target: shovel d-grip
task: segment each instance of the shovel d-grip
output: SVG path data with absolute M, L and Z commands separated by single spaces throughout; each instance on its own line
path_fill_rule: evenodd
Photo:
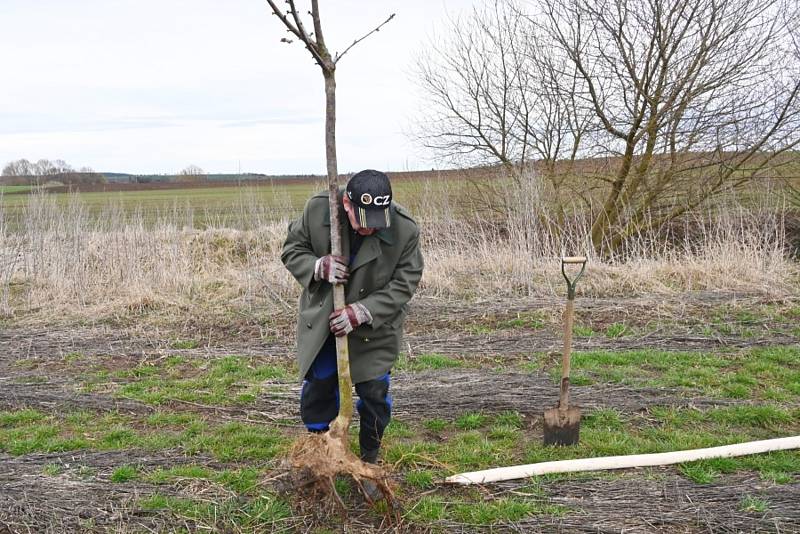
M 584 273 L 587 261 L 586 257 L 581 256 L 579 257 L 563 257 L 561 261 L 561 268 L 562 274 L 566 281 L 568 290 L 568 300 L 574 300 L 575 296 L 575 289 L 578 281 Z M 572 264 L 581 264 L 581 269 L 574 279 L 570 279 L 566 271 L 566 266 Z
M 578 443 L 580 420 L 580 408 L 569 406 L 569 394 L 572 334 L 573 325 L 575 290 L 577 282 L 584 273 L 587 261 L 587 257 L 563 257 L 561 261 L 561 271 L 567 283 L 567 303 L 564 315 L 564 341 L 559 401 L 557 408 L 544 411 L 544 444 L 569 445 Z M 567 265 L 577 265 L 581 265 L 581 269 L 574 278 L 570 278 L 566 269 Z

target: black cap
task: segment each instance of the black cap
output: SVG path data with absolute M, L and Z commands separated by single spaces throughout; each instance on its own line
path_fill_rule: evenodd
M 356 218 L 362 227 L 379 229 L 390 227 L 390 205 L 392 198 L 392 191 L 388 176 L 384 173 L 376 170 L 368 169 L 359 172 L 352 176 L 346 187 L 347 196 L 353 206 Z

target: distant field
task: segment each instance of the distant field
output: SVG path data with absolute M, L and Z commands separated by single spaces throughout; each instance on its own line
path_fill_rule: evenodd
M 31 186 L 27 185 L 0 185 L 0 194 L 11 193 L 25 192 L 31 190 Z
M 164 219 L 196 227 L 217 226 L 248 227 L 263 221 L 271 221 L 294 216 L 301 211 L 307 199 L 313 194 L 326 188 L 326 184 L 317 180 L 277 180 L 273 182 L 251 183 L 240 185 L 214 183 L 206 184 L 108 184 L 105 191 L 95 190 L 104 186 L 88 186 L 89 191 L 66 192 L 64 187 L 49 188 L 43 193 L 23 194 L 31 190 L 31 186 L 2 186 L 1 191 L 16 192 L 0 198 L 0 208 L 13 226 L 15 217 L 21 215 L 30 203 L 43 200 L 65 205 L 76 201 L 84 206 L 92 218 L 103 218 L 112 213 L 130 217 L 140 217 L 149 223 Z M 432 173 L 403 173 L 408 175 L 393 179 L 394 194 L 397 201 L 411 208 L 430 200 L 430 193 L 445 188 L 461 188 L 466 181 L 455 177 L 438 178 Z
M 227 181 L 199 183 L 160 182 L 142 183 L 120 183 L 82 185 L 77 192 L 65 186 L 48 187 L 43 194 L 33 194 L 31 186 L 0 186 L 0 214 L 11 228 L 18 226 L 27 205 L 43 199 L 63 206 L 76 202 L 83 206 L 92 220 L 105 220 L 110 217 L 141 218 L 147 225 L 166 220 L 174 224 L 199 228 L 214 227 L 252 228 L 260 224 L 296 216 L 310 195 L 327 187 L 321 178 L 278 178 L 244 182 L 240 186 Z M 463 209 L 466 195 L 482 194 L 467 185 L 470 181 L 494 186 L 494 191 L 502 194 L 504 188 L 496 185 L 504 179 L 499 177 L 497 168 L 474 168 L 465 170 L 425 171 L 390 173 L 394 189 L 395 199 L 416 214 L 444 213 L 449 216 Z M 580 161 L 570 172 L 568 179 L 574 183 L 571 189 L 588 191 L 591 178 L 606 173 L 613 161 L 596 159 Z M 757 187 L 738 192 L 735 198 L 740 202 L 755 203 L 774 193 L 774 188 Z M 781 174 L 800 185 L 795 166 L 783 168 Z M 706 206 L 727 209 L 729 199 L 723 196 Z M 598 189 L 594 195 L 603 195 Z
M 306 197 L 317 188 L 314 184 L 294 184 L 283 187 L 259 186 L 230 186 L 226 187 L 186 188 L 100 192 L 56 193 L 44 193 L 46 199 L 62 204 L 78 201 L 86 207 L 90 214 L 97 215 L 109 210 L 120 212 L 129 215 L 139 214 L 147 220 L 152 221 L 169 215 L 173 218 L 176 213 L 183 213 L 197 219 L 196 223 L 202 226 L 206 222 L 219 222 L 232 218 L 240 211 L 258 209 L 287 211 L 292 212 L 301 208 Z M 5 197 L 2 202 L 3 206 L 12 216 L 34 200 L 30 195 L 15 195 Z

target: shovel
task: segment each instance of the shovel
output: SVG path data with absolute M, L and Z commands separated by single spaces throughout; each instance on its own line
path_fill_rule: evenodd
M 569 407 L 569 384 L 571 348 L 574 309 L 575 289 L 578 280 L 583 275 L 587 261 L 587 257 L 562 257 L 561 270 L 567 283 L 568 297 L 564 318 L 565 323 L 560 394 L 558 406 L 544 411 L 544 445 L 573 445 L 578 443 L 581 417 L 580 407 L 575 406 Z M 567 275 L 566 265 L 581 265 L 580 272 L 572 279 Z

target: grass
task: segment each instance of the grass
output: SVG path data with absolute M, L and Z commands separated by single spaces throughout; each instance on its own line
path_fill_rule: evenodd
M 423 497 L 406 513 L 406 517 L 411 520 L 422 523 L 427 523 L 447 520 L 469 525 L 492 525 L 502 523 L 516 522 L 526 518 L 541 515 L 561 516 L 566 513 L 567 509 L 561 506 L 545 504 L 532 500 L 517 497 L 493 499 L 488 501 L 461 500 L 443 499 L 435 497 Z
M 86 450 L 125 450 L 135 448 L 148 450 L 181 449 L 188 455 L 207 453 L 222 462 L 270 460 L 285 451 L 288 444 L 288 438 L 283 436 L 278 429 L 237 422 L 210 425 L 197 418 L 189 418 L 182 414 L 155 414 L 148 417 L 143 428 L 131 417 L 112 413 L 86 420 L 84 411 L 59 417 L 30 410 L 23 410 L 19 412 L 0 412 L 0 420 L 7 422 L 0 429 L 0 450 L 16 456 L 34 453 L 47 453 Z
M 164 366 L 142 365 L 128 370 L 116 372 L 115 377 L 130 379 L 127 383 L 115 388 L 116 395 L 155 405 L 163 405 L 175 400 L 211 405 L 245 405 L 253 403 L 264 388 L 263 383 L 267 381 L 287 381 L 291 374 L 285 367 L 273 365 L 253 365 L 245 357 L 227 356 L 210 362 L 205 368 L 200 368 L 194 376 L 186 377 L 186 370 L 172 365 L 176 360 L 168 361 Z
M 422 354 L 411 358 L 405 357 L 403 354 L 395 367 L 398 370 L 402 370 L 416 372 L 428 370 L 435 370 L 466 367 L 463 361 L 444 355 L 432 353 L 433 354 Z
M 0 185 L 0 194 L 9 193 L 16 193 L 21 192 L 33 190 L 33 186 L 27 185 Z
M 138 506 L 142 511 L 166 511 L 179 518 L 191 519 L 209 528 L 220 531 L 228 531 L 232 529 L 245 529 L 249 531 L 267 531 L 276 523 L 291 517 L 291 508 L 284 500 L 268 493 L 264 493 L 259 496 L 243 501 L 236 497 L 231 498 L 218 503 L 205 500 L 182 498 L 158 494 L 152 495 L 137 502 Z
M 428 470 L 420 470 L 418 471 L 411 471 L 406 474 L 405 479 L 406 483 L 410 486 L 420 490 L 426 490 L 434 487 L 435 473 Z
M 715 397 L 786 401 L 800 396 L 800 348 L 793 346 L 775 346 L 728 353 L 680 352 L 651 350 L 574 352 L 572 356 L 571 382 L 576 385 L 583 385 L 597 382 L 618 383 L 634 386 L 689 388 L 699 390 L 702 394 Z M 542 359 L 524 364 L 526 370 L 539 369 L 546 364 Z M 555 382 L 560 378 L 560 371 L 557 367 L 548 369 Z
M 621 337 L 625 335 L 629 332 L 629 328 L 623 323 L 613 323 L 607 327 L 605 332 L 605 336 L 609 338 L 617 338 Z
M 129 217 L 140 212 L 148 222 L 155 222 L 162 214 L 189 215 L 190 210 L 197 210 L 197 216 L 187 216 L 199 227 L 218 223 L 244 222 L 242 208 L 250 204 L 258 204 L 265 213 L 280 208 L 300 212 L 305 201 L 317 189 L 314 181 L 307 184 L 289 184 L 285 186 L 239 187 L 180 188 L 163 190 L 144 190 L 117 192 L 48 193 L 47 198 L 63 206 L 78 199 L 93 217 L 98 217 L 112 204 Z M 27 195 L 4 196 L 1 203 L 8 213 L 19 212 L 27 206 L 29 199 Z
M 199 342 L 192 340 L 176 340 L 171 343 L 171 348 L 176 349 L 194 349 L 199 346 Z
M 111 476 L 111 481 L 117 483 L 124 483 L 138 478 L 139 474 L 139 470 L 134 466 L 128 465 L 118 467 L 114 470 Z
M 467 322 L 460 323 L 459 325 L 466 333 L 479 335 L 490 334 L 498 331 L 509 330 L 539 330 L 546 327 L 550 323 L 551 319 L 548 314 L 541 310 L 529 311 L 517 312 L 510 316 L 500 317 L 493 315 L 482 317 L 478 320 L 471 320 Z
M 463 430 L 471 430 L 479 428 L 485 424 L 487 417 L 479 413 L 466 413 L 455 420 L 455 426 Z
M 44 475 L 49 476 L 57 476 L 63 472 L 63 466 L 59 464 L 51 463 L 46 465 L 45 465 L 42 471 Z
M 321 179 L 298 183 L 271 182 L 217 187 L 188 187 L 171 189 L 151 190 L 146 189 L 108 192 L 48 193 L 47 198 L 64 207 L 77 201 L 84 205 L 89 215 L 99 219 L 112 205 L 126 217 L 141 215 L 150 224 L 167 215 L 182 219 L 198 228 L 210 226 L 249 227 L 248 217 L 254 209 L 263 218 L 274 220 L 300 213 L 307 199 L 313 194 L 327 188 Z M 420 180 L 406 179 L 393 181 L 393 192 L 397 201 L 411 208 L 418 206 L 420 195 Z M 19 214 L 26 208 L 30 200 L 29 195 L 11 195 L 0 197 L 0 208 L 10 215 Z M 426 181 L 426 187 L 436 189 L 443 187 L 459 187 L 457 181 L 445 186 L 444 182 Z M 6 192 L 30 190 L 31 186 L 0 186 L 0 193 Z
M 547 447 L 524 431 L 520 414 L 511 411 L 495 415 L 471 411 L 448 420 L 438 418 L 425 421 L 420 424 L 426 430 L 401 438 L 386 438 L 385 459 L 405 473 L 406 484 L 413 489 L 430 488 L 435 481 L 449 474 L 498 466 L 587 457 L 654 453 L 716 446 L 797 433 L 800 428 L 800 409 L 773 405 L 743 405 L 700 410 L 685 408 L 654 407 L 646 414 L 627 416 L 613 408 L 584 411 L 581 429 L 581 438 L 578 446 L 561 448 Z M 744 470 L 757 472 L 763 479 L 778 483 L 787 483 L 800 473 L 800 451 L 783 451 L 751 456 L 700 461 L 677 466 L 677 472 L 698 484 L 709 484 L 723 474 Z M 419 514 L 443 517 L 443 510 L 434 499 L 420 504 Z
M 450 525 L 496 528 L 545 516 L 557 517 L 580 512 L 553 503 L 548 497 L 548 488 L 566 478 L 624 476 L 615 472 L 543 476 L 517 492 L 488 495 L 471 490 L 443 491 L 439 482 L 449 474 L 506 465 L 583 457 L 660 452 L 710 446 L 799 433 L 800 413 L 788 383 L 800 360 L 795 347 L 773 347 L 720 353 L 683 353 L 648 351 L 596 351 L 576 354 L 575 368 L 599 381 L 612 378 L 646 384 L 692 378 L 695 387 L 722 392 L 727 385 L 743 385 L 747 399 L 759 399 L 768 387 L 787 395 L 791 402 L 772 401 L 700 409 L 655 406 L 643 413 L 626 413 L 610 408 L 584 410 L 580 443 L 574 447 L 556 448 L 542 446 L 537 429 L 526 428 L 524 415 L 516 411 L 493 413 L 473 410 L 418 421 L 395 418 L 384 436 L 383 457 L 399 474 L 406 520 L 422 529 Z M 199 527 L 220 531 L 267 531 L 293 516 L 289 502 L 266 491 L 262 479 L 271 472 L 275 457 L 285 454 L 293 435 L 275 426 L 234 421 L 216 423 L 199 414 L 173 411 L 164 402 L 155 412 L 138 416 L 80 410 L 55 416 L 32 408 L 0 412 L 0 450 L 14 455 L 77 450 L 177 450 L 190 462 L 147 470 L 133 461 L 115 467 L 107 480 L 113 484 L 151 484 L 170 488 L 145 497 L 136 504 L 142 512 L 159 512 L 195 522 Z M 156 365 L 141 365 L 106 375 L 106 379 L 152 385 L 164 400 L 184 389 L 183 380 L 206 389 L 205 396 L 219 387 L 234 395 L 240 386 L 272 379 L 290 380 L 285 370 L 254 364 L 246 358 L 230 356 L 208 362 L 180 356 L 162 360 Z M 788 484 L 800 477 L 800 451 L 784 451 L 746 457 L 708 460 L 675 466 L 673 471 L 696 484 L 713 484 L 731 472 L 755 472 L 767 484 Z M 445 369 L 462 362 L 436 353 L 415 357 L 415 369 Z M 744 495 L 738 506 L 743 513 L 760 514 L 770 509 L 770 503 L 756 495 Z M 202 497 L 174 496 L 171 488 L 220 488 Z M 61 464 L 52 462 L 41 469 L 46 476 L 76 476 Z M 353 489 L 348 480 L 337 480 L 337 486 L 344 498 L 352 498 Z M 96 477 L 96 473 L 87 470 L 83 477 Z
M 573 327 L 573 333 L 575 337 L 582 338 L 589 338 L 595 335 L 594 330 L 590 326 L 575 324 Z
M 217 470 L 201 465 L 189 464 L 163 468 L 159 468 L 142 476 L 143 479 L 154 484 L 170 484 L 180 480 L 189 479 L 198 479 L 211 481 L 222 485 L 234 492 L 246 495 L 257 495 L 259 491 L 259 482 L 262 475 L 261 471 L 254 467 L 245 467 L 238 469 L 229 469 Z
M 739 509 L 744 512 L 749 513 L 754 513 L 763 514 L 769 509 L 769 501 L 752 495 L 745 495 L 741 500 L 739 504 Z

